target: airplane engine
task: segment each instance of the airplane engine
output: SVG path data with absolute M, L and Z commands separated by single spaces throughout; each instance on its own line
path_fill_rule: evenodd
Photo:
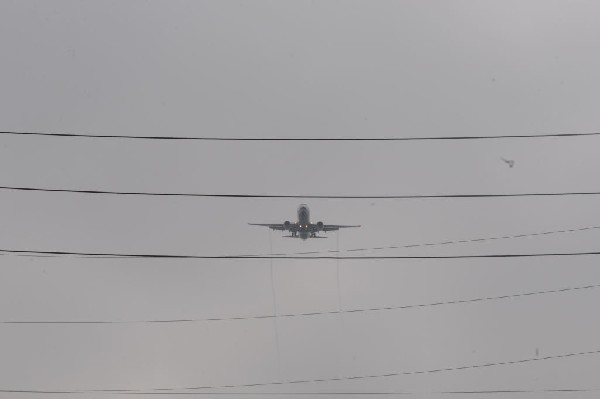
M 291 222 L 290 224 L 290 221 L 285 221 L 283 224 L 283 226 L 286 231 L 289 230 Z
M 319 221 L 316 225 L 319 231 L 322 231 L 324 226 L 323 222 Z

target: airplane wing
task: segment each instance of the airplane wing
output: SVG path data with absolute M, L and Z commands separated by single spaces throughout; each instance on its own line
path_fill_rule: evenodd
M 259 226 L 268 227 L 273 230 L 285 231 L 286 229 L 284 225 L 282 224 L 263 224 L 251 223 L 247 223 L 250 225 Z
M 331 231 L 336 231 L 340 229 L 341 228 L 353 228 L 362 227 L 359 225 L 324 225 L 322 231 L 326 231 L 324 232 Z
M 310 236 L 311 241 L 313 238 L 320 239 L 325 239 L 329 238 L 325 236 L 320 236 L 316 235 L 314 236 Z M 281 236 L 284 238 L 301 238 L 297 235 L 289 235 L 287 236 Z

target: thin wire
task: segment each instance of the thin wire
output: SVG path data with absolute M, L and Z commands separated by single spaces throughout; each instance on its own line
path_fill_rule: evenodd
M 315 195 L 293 194 L 235 194 L 201 193 L 151 192 L 125 191 L 114 191 L 83 189 L 65 189 L 32 187 L 12 186 L 0 186 L 0 190 L 42 192 L 67 193 L 102 195 L 150 196 L 189 197 L 237 198 L 266 198 L 281 199 L 285 198 L 304 199 L 440 199 L 495 198 L 524 197 L 589 196 L 595 196 L 600 195 L 599 191 L 583 192 L 562 192 L 528 193 L 488 194 L 451 194 L 417 195 Z
M 338 305 L 338 309 L 342 314 L 343 305 L 342 298 L 340 272 L 340 268 L 339 259 L 337 259 L 336 262 L 336 277 L 337 289 Z M 337 243 L 336 252 L 338 253 L 340 252 L 339 248 L 339 244 L 340 232 L 337 232 L 336 237 L 336 245 Z
M 474 390 L 452 391 L 402 391 L 372 392 L 366 391 L 362 392 L 358 391 L 348 392 L 229 392 L 225 391 L 215 392 L 112 392 L 108 391 L 92 392 L 95 394 L 120 395 L 201 395 L 205 396 L 216 395 L 263 396 L 267 395 L 270 396 L 276 395 L 281 396 L 326 396 L 330 395 L 334 396 L 345 395 L 376 395 L 380 396 L 403 395 L 409 396 L 432 395 L 481 394 L 519 394 L 542 393 L 586 393 L 599 392 L 600 389 L 588 389 L 566 388 L 564 389 L 550 389 L 528 390 L 513 389 L 493 390 Z M 91 392 L 81 391 L 62 391 L 40 390 L 18 390 L 0 389 L 0 393 L 19 393 L 42 394 L 86 394 Z
M 11 393 L 83 393 L 103 393 L 126 394 L 177 394 L 177 391 L 200 391 L 214 389 L 246 388 L 268 386 L 278 386 L 308 384 L 341 381 L 375 379 L 408 376 L 444 373 L 503 366 L 509 366 L 530 363 L 600 354 L 600 350 L 590 350 L 592 351 L 575 352 L 560 354 L 538 358 L 527 358 L 518 360 L 504 361 L 457 366 L 444 368 L 410 371 L 400 371 L 383 374 L 365 375 L 360 375 L 330 378 L 310 379 L 304 379 L 229 385 L 209 385 L 192 387 L 174 388 L 130 389 L 107 389 L 63 390 L 48 391 L 44 390 L 18 390 L 0 389 L 0 392 Z M 204 394 L 216 394 L 208 392 Z M 200 392 L 189 392 L 196 394 Z
M 15 254 L 39 254 L 61 256 L 82 256 L 98 258 L 131 258 L 154 259 L 199 259 L 222 260 L 230 259 L 257 260 L 265 259 L 296 260 L 388 260 L 412 259 L 415 260 L 420 259 L 424 260 L 429 259 L 468 259 L 491 258 L 518 258 L 551 257 L 592 256 L 600 255 L 600 251 L 560 253 L 540 253 L 516 254 L 443 255 L 419 256 L 377 256 L 373 255 L 361 256 L 305 256 L 235 255 L 182 255 L 160 254 L 145 254 L 99 253 L 59 251 L 20 250 L 7 249 L 0 249 L 0 252 Z
M 279 379 L 281 379 L 281 355 L 279 333 L 278 312 L 276 291 L 274 274 L 274 270 L 273 259 L 270 259 L 270 282 L 271 286 L 272 302 L 273 314 L 272 314 L 274 334 L 275 338 L 275 347 L 277 359 L 277 371 Z M 270 252 L 273 253 L 272 238 L 272 232 L 273 231 L 269 230 L 269 242 Z
M 366 251 L 371 251 L 391 249 L 411 248 L 436 246 L 469 243 L 490 241 L 495 240 L 503 240 L 529 237 L 556 234 L 570 233 L 591 230 L 600 229 L 600 226 L 591 226 L 587 227 L 577 228 L 520 234 L 499 236 L 457 240 L 449 240 L 438 242 L 423 243 L 404 245 L 394 245 L 381 247 L 359 248 L 340 250 L 340 249 L 324 251 L 307 251 L 287 253 L 281 253 L 269 254 L 272 255 L 282 256 L 293 255 L 308 255 L 313 254 L 336 253 Z
M 479 364 L 445 368 L 424 370 L 386 373 L 387 374 L 365 375 L 318 379 L 291 380 L 280 382 L 272 382 L 234 385 L 212 386 L 203 386 L 184 388 L 187 390 L 201 390 L 213 388 L 227 388 L 250 387 L 262 386 L 299 384 L 325 382 L 358 380 L 395 377 L 413 375 L 429 374 L 485 368 L 521 364 L 542 361 L 559 359 L 589 355 L 596 355 L 600 354 L 600 350 L 591 350 L 593 351 L 575 352 L 564 354 L 547 356 L 540 358 L 529 358 L 517 360 Z
M 359 141 L 363 142 L 368 141 L 404 141 L 465 140 L 513 139 L 534 138 L 549 138 L 553 137 L 558 138 L 594 136 L 600 135 L 600 132 L 576 133 L 558 133 L 515 135 L 466 136 L 443 136 L 421 137 L 386 137 L 364 138 L 345 137 L 337 138 L 332 137 L 328 138 L 319 137 L 305 138 L 300 137 L 288 138 L 232 137 L 201 137 L 179 136 L 146 136 L 124 135 L 98 135 L 83 133 L 29 132 L 13 131 L 2 131 L 0 134 L 7 135 L 40 136 L 70 138 L 116 139 L 153 140 L 180 140 L 203 141 Z
M 491 301 L 503 300 L 533 296 L 554 294 L 595 289 L 600 288 L 600 283 L 590 285 L 571 287 L 556 289 L 526 292 L 496 296 L 491 296 L 477 297 L 468 299 L 452 300 L 433 302 L 429 303 L 369 308 L 300 313 L 259 315 L 255 316 L 246 316 L 215 318 L 187 319 L 138 320 L 130 321 L 112 321 L 108 320 L 86 321 L 0 321 L 0 324 L 149 324 L 154 323 L 158 324 L 179 323 L 213 322 L 283 318 L 290 318 L 311 317 L 329 315 L 363 313 L 401 310 L 473 303 Z
M 346 329 L 344 317 L 344 308 L 342 299 L 341 276 L 341 272 L 339 258 L 336 262 L 336 282 L 338 306 L 338 323 L 339 325 L 337 346 L 339 351 L 338 358 L 339 364 L 344 364 L 345 360 L 344 355 L 350 353 L 349 349 L 351 346 L 347 339 Z M 339 244 L 341 232 L 339 230 L 336 234 L 336 248 L 339 253 Z
M 426 247 L 458 244 L 467 243 L 478 243 L 495 240 L 503 240 L 547 235 L 568 233 L 600 229 L 600 226 L 590 226 L 588 227 L 576 228 L 530 233 L 510 235 L 457 240 L 448 240 L 436 242 L 402 245 L 395 245 L 379 247 L 363 248 L 358 248 L 339 250 L 339 242 L 337 250 L 317 251 L 305 251 L 286 253 L 252 254 L 238 255 L 257 258 L 261 256 L 279 256 L 302 255 L 351 252 L 368 251 L 391 249 Z M 39 255 L 24 253 L 19 254 L 13 254 L 14 256 L 29 257 L 42 257 L 46 258 L 60 256 L 62 255 Z M 126 259 L 132 257 L 125 255 L 101 255 L 102 258 L 109 259 Z M 98 255 L 71 255 L 87 259 L 101 257 Z M 10 255 L 10 253 L 4 253 L 0 252 L 0 256 Z

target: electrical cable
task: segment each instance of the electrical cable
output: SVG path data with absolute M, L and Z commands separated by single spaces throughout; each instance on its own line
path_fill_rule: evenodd
M 212 198 L 262 198 L 283 199 L 287 198 L 300 199 L 401 199 L 449 199 L 488 198 L 534 197 L 556 197 L 579 196 L 596 196 L 600 195 L 600 191 L 576 192 L 558 192 L 524 193 L 486 194 L 454 194 L 410 195 L 315 195 L 293 194 L 233 194 L 211 193 L 187 193 L 165 192 L 120 191 L 82 189 L 69 189 L 47 188 L 15 186 L 0 186 L 0 190 L 13 191 L 64 193 L 102 195 L 147 196 L 187 197 Z
M 388 141 L 433 141 L 442 140 L 446 141 L 455 140 L 483 140 L 541 138 L 559 138 L 599 136 L 600 132 L 576 133 L 558 133 L 515 135 L 466 136 L 441 136 L 419 137 L 383 137 L 365 138 L 343 137 L 337 138 L 333 137 L 327 138 L 319 137 L 305 138 L 301 137 L 287 138 L 235 137 L 207 137 L 173 136 L 145 136 L 123 135 L 98 135 L 82 133 L 29 132 L 13 131 L 1 131 L 0 135 L 44 136 L 49 137 L 76 138 L 111 139 L 157 140 L 217 141 L 358 141 L 363 142 Z
M 444 368 L 420 370 L 408 371 L 400 371 L 383 374 L 363 375 L 348 376 L 329 378 L 317 378 L 250 383 L 227 385 L 206 385 L 190 387 L 174 388 L 130 389 L 87 389 L 75 390 L 63 389 L 51 391 L 49 390 L 18 390 L 0 389 L 0 392 L 11 393 L 85 393 L 142 394 L 177 394 L 178 391 L 204 391 L 214 389 L 249 388 L 253 387 L 276 386 L 309 384 L 340 381 L 375 379 L 407 376 L 436 374 L 448 372 L 455 372 L 494 367 L 507 366 L 561 359 L 594 355 L 600 354 L 600 350 L 591 350 L 587 351 L 566 353 L 542 357 L 528 358 L 516 360 L 502 361 L 456 366 Z
M 119 321 L 115 320 L 96 320 L 70 321 L 66 320 L 30 321 L 0 321 L 0 324 L 20 324 L 24 325 L 47 324 L 85 324 L 159 324 L 182 323 L 212 322 L 269 319 L 294 318 L 311 317 L 329 315 L 366 313 L 434 307 L 448 305 L 469 304 L 481 302 L 503 300 L 519 298 L 562 293 L 595 289 L 600 288 L 600 283 L 590 285 L 571 287 L 556 289 L 526 292 L 496 296 L 488 296 L 465 299 L 440 301 L 428 303 L 406 305 L 379 307 L 326 311 L 301 313 L 277 314 L 277 313 L 262 315 L 211 318 L 183 319 L 164 319 L 142 320 Z
M 57 251 L 25 250 L 4 249 L 0 249 L 0 253 L 19 254 L 25 254 L 65 256 L 82 256 L 107 259 L 116 258 L 167 259 L 196 259 L 225 260 L 229 259 L 252 260 L 277 259 L 282 260 L 383 260 L 398 260 L 403 259 L 407 260 L 446 259 L 469 259 L 492 258 L 519 258 L 552 257 L 595 256 L 600 255 L 600 251 L 560 253 L 540 253 L 518 254 L 492 254 L 458 255 L 441 255 L 419 256 L 414 255 L 404 256 L 377 256 L 373 255 L 361 256 L 302 256 L 236 255 L 185 255 L 163 254 L 136 254 L 114 253 L 102 253 Z
M 555 230 L 531 233 L 508 235 L 456 240 L 436 242 L 402 245 L 400 244 L 380 247 L 358 248 L 339 250 L 339 248 L 335 250 L 319 251 L 306 251 L 287 253 L 274 253 L 269 255 L 285 256 L 292 255 L 308 255 L 315 254 L 336 253 L 349 252 L 370 251 L 392 249 L 412 248 L 421 247 L 426 247 L 458 244 L 490 241 L 497 240 L 503 240 L 530 237 L 547 235 L 568 233 L 600 229 L 600 226 L 589 226 L 589 227 Z
M 107 391 L 97 392 L 93 394 L 121 395 L 178 395 L 189 396 L 196 395 L 208 396 L 213 395 L 218 396 L 222 395 L 251 396 L 322 396 L 359 395 L 395 396 L 399 395 L 410 396 L 432 395 L 483 394 L 485 395 L 490 394 L 496 395 L 501 394 L 520 394 L 543 393 L 592 393 L 600 392 L 600 389 L 570 388 L 562 389 L 540 389 L 536 390 L 518 389 L 474 390 L 450 391 L 425 391 L 421 392 L 415 391 L 364 391 L 340 392 L 336 391 L 328 392 L 230 392 L 226 391 L 212 392 L 114 392 Z M 0 389 L 0 393 L 19 393 L 42 394 L 85 394 L 90 393 L 83 391 L 63 391 L 41 390 L 20 390 Z
M 488 241 L 512 239 L 539 236 L 555 234 L 559 234 L 577 232 L 600 229 L 600 226 L 590 226 L 586 227 L 546 231 L 530 233 L 499 236 L 483 237 L 467 239 L 453 240 L 448 240 L 437 242 L 401 245 L 402 244 L 379 247 L 361 248 L 356 248 L 340 250 L 314 251 L 303 251 L 287 253 L 250 254 L 238 255 L 256 258 L 262 256 L 279 256 L 302 255 L 311 255 L 333 253 L 368 251 L 391 249 L 426 247 L 447 245 L 469 243 L 479 243 Z M 14 256 L 34 257 L 43 258 L 49 258 L 59 256 L 59 255 L 24 253 L 13 253 Z M 131 256 L 107 255 L 101 256 L 108 259 L 123 258 L 127 259 Z M 83 258 L 95 258 L 99 256 L 87 255 L 71 255 Z M 0 249 L 0 256 L 8 255 L 11 253 L 2 253 Z

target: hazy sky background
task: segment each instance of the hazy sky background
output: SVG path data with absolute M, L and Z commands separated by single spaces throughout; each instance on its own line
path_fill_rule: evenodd
M 0 5 L 0 130 L 109 134 L 235 137 L 400 137 L 594 132 L 600 125 L 600 5 L 597 1 L 349 1 L 145 1 L 1 0 Z M 144 389 L 231 384 L 375 374 L 444 368 L 600 349 L 599 289 L 497 301 L 380 312 L 295 318 L 155 325 L 0 325 L 0 389 Z M 82 189 L 210 193 L 376 195 L 598 191 L 600 138 L 370 143 L 348 142 L 178 142 L 1 136 L 0 141 L 0 185 Z M 246 222 L 277 223 L 294 219 L 299 200 L 136 197 L 0 191 L 0 249 L 217 255 L 303 251 L 337 249 L 339 239 L 332 232 L 327 240 L 288 240 Z M 274 312 L 269 260 L 194 261 L 23 257 L 0 255 L 0 321 L 67 320 L 140 320 L 268 315 Z M 339 261 L 339 289 L 336 261 L 273 261 L 277 313 L 281 314 L 405 305 L 600 284 L 599 259 L 592 257 L 500 260 Z M 533 198 L 422 200 L 311 200 L 312 220 L 333 224 L 361 224 L 363 228 L 340 232 L 339 249 L 390 246 L 599 226 L 598 197 Z M 452 390 L 598 388 L 599 355 L 501 367 L 425 375 L 246 389 L 237 392 L 409 391 L 435 398 L 425 392 Z M 415 255 L 597 251 L 600 229 L 509 240 L 372 252 L 383 255 Z M 32 398 L 40 395 L 0 393 L 0 398 Z M 551 393 L 497 396 L 547 398 Z M 515 160 L 511 169 L 500 158 Z

